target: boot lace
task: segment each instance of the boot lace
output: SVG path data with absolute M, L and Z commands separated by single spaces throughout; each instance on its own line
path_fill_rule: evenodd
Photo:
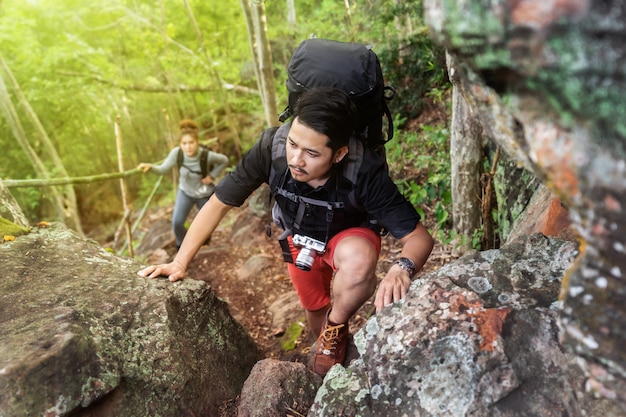
M 333 326 L 327 325 L 325 328 L 321 338 L 322 346 L 322 352 L 326 355 L 330 355 L 334 349 L 338 341 L 340 335 L 340 331 L 346 324 L 338 324 L 340 325 Z

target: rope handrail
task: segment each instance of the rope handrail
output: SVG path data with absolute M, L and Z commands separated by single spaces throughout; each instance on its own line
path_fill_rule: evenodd
M 140 169 L 134 168 L 134 169 L 121 172 L 88 176 L 69 178 L 29 179 L 0 179 L 4 186 L 8 188 L 29 187 L 37 187 L 58 186 L 72 184 L 81 184 L 116 179 L 125 178 L 142 172 Z

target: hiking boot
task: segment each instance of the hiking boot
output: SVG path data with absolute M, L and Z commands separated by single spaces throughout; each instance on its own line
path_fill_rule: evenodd
M 315 347 L 312 364 L 312 371 L 321 376 L 325 376 L 329 369 L 334 365 L 338 363 L 343 363 L 346 353 L 346 348 L 348 343 L 349 335 L 348 329 L 346 324 L 333 325 L 329 322 L 327 314 L 322 331 L 315 344 Z

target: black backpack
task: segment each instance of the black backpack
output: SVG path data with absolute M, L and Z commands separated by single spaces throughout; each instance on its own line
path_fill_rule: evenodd
M 207 146 L 200 143 L 200 160 L 201 172 L 190 170 L 191 172 L 202 175 L 202 178 L 206 177 L 208 173 L 208 166 L 207 168 L 208 162 L 209 150 Z M 177 157 L 177 165 L 179 170 L 183 166 L 184 156 L 182 149 L 179 146 Z
M 393 122 L 387 101 L 392 99 L 396 92 L 391 86 L 385 86 L 381 66 L 377 56 L 371 47 L 358 43 L 350 43 L 314 38 L 303 41 L 294 52 L 288 66 L 288 76 L 286 83 L 288 94 L 288 105 L 278 118 L 282 123 L 291 116 L 300 94 L 312 87 L 337 87 L 347 92 L 358 108 L 357 135 L 367 145 L 378 150 L 393 137 Z M 387 119 L 387 133 L 383 134 L 383 118 Z
M 395 94 L 393 87 L 385 86 L 381 67 L 377 56 L 370 47 L 357 43 L 348 43 L 314 38 L 303 41 L 295 51 L 288 66 L 288 76 L 286 83 L 288 94 L 288 105 L 278 119 L 283 122 L 290 118 L 300 95 L 309 88 L 318 87 L 336 87 L 344 90 L 357 106 L 358 111 L 356 135 L 350 139 L 349 152 L 343 163 L 343 175 L 351 185 L 348 195 L 348 204 L 354 208 L 361 208 L 356 199 L 355 190 L 357 177 L 363 158 L 366 145 L 385 157 L 384 144 L 393 138 L 393 122 L 387 103 Z M 272 194 L 279 194 L 299 205 L 305 204 L 324 207 L 332 210 L 343 207 L 343 203 L 320 201 L 292 195 L 282 188 L 282 181 L 286 174 L 285 143 L 290 124 L 286 123 L 278 128 L 267 129 L 266 134 L 273 136 L 272 157 L 272 166 L 268 183 Z M 283 228 L 288 234 L 291 226 L 283 224 L 279 207 L 275 204 L 272 213 L 275 223 Z M 383 132 L 383 118 L 387 119 L 386 136 Z M 380 230 L 373 218 L 370 222 L 373 229 Z M 295 228 L 301 219 L 297 216 L 294 224 Z M 271 232 L 268 226 L 268 237 Z M 332 214 L 329 218 L 332 222 Z

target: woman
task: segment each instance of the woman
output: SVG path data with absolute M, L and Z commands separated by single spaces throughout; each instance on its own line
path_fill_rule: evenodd
M 139 163 L 138 168 L 144 172 L 151 171 L 163 176 L 176 166 L 179 170 L 179 182 L 172 220 L 177 249 L 179 249 L 186 233 L 185 222 L 194 204 L 200 209 L 209 199 L 213 192 L 216 178 L 228 164 L 228 159 L 225 155 L 211 151 L 199 145 L 198 127 L 196 123 L 189 119 L 184 119 L 179 124 L 179 146 L 173 149 L 162 163 L 158 165 L 147 163 Z

